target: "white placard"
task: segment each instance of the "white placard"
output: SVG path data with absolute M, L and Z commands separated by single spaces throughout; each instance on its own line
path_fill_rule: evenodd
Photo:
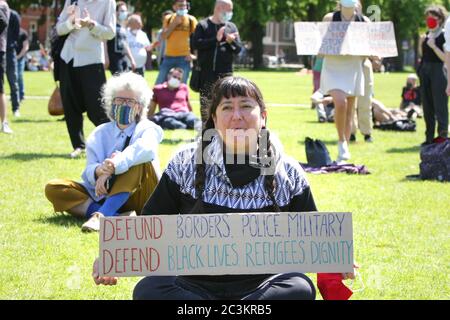
M 327 272 L 336 273 L 353 271 L 352 213 L 284 213 L 213 214 L 191 215 L 161 215 L 130 217 L 101 218 L 99 271 L 100 275 L 121 277 L 159 275 L 206 275 L 283 273 L 292 272 Z
M 365 56 L 392 57 L 398 56 L 397 43 L 396 43 L 394 26 L 392 22 L 373 22 L 369 23 L 353 22 L 295 22 L 295 36 L 298 55 L 342 55 Z

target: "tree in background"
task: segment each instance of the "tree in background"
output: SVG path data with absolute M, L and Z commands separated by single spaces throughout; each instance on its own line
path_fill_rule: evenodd
M 238 26 L 243 40 L 251 42 L 255 69 L 262 67 L 263 63 L 263 39 L 265 35 L 266 24 L 270 21 L 321 21 L 324 15 L 335 8 L 336 1 L 330 0 L 235 0 L 234 16 L 233 20 Z M 443 4 L 449 10 L 450 0 L 362 0 L 366 15 L 370 17 L 375 11 L 366 11 L 370 6 L 375 5 L 379 7 L 382 21 L 392 21 L 395 25 L 396 34 L 399 52 L 401 52 L 401 45 L 403 40 L 413 41 L 416 48 L 420 32 L 425 31 L 424 9 L 431 3 Z M 137 11 L 142 13 L 147 32 L 151 28 L 159 29 L 161 25 L 161 12 L 172 8 L 173 0 L 127 0 L 129 4 L 133 5 Z M 191 14 L 199 18 L 211 15 L 215 0 L 191 0 Z M 55 2 L 60 9 L 64 4 L 64 0 L 8 0 L 9 5 L 17 10 L 25 8 L 32 4 L 52 6 Z M 403 54 L 394 60 L 398 70 L 403 69 Z

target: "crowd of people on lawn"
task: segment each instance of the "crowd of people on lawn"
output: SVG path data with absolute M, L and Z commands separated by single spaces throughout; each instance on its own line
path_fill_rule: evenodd
M 232 21 L 234 3 L 230 0 L 216 0 L 210 16 L 199 21 L 189 13 L 190 5 L 186 0 L 173 0 L 173 7 L 162 15 L 162 28 L 152 44 L 143 29 L 143 22 L 138 14 L 129 14 L 126 2 L 110 0 L 100 1 L 66 0 L 56 26 L 58 35 L 65 38 L 58 60 L 55 77 L 59 80 L 65 121 L 73 150 L 69 157 L 76 158 L 85 153 L 86 163 L 81 182 L 64 179 L 51 180 L 45 187 L 45 194 L 56 212 L 65 212 L 84 220 L 82 231 L 99 231 L 101 217 L 124 215 L 227 213 L 236 212 L 305 212 L 318 211 L 304 171 L 298 162 L 284 153 L 282 144 L 268 129 L 269 112 L 257 84 L 245 78 L 233 76 L 233 58 L 240 52 L 242 45 L 237 27 Z M 413 120 L 423 117 L 426 124 L 426 144 L 432 144 L 437 138 L 448 139 L 448 97 L 450 90 L 444 65 L 446 60 L 450 69 L 450 25 L 445 8 L 434 4 L 424 12 L 429 32 L 421 39 L 421 61 L 418 75 L 409 74 L 401 94 L 401 103 L 399 109 L 391 110 L 375 99 L 373 70 L 378 68 L 381 62 L 379 57 L 339 56 L 317 56 L 314 65 L 314 93 L 311 98 L 320 122 L 335 122 L 338 139 L 338 164 L 351 159 L 350 143 L 356 139 L 356 130 L 360 130 L 366 142 L 373 142 L 373 122 L 380 124 L 404 119 Z M 146 277 L 137 284 L 133 293 L 133 299 L 294 299 L 315 299 L 315 285 L 305 274 L 297 273 L 272 275 Z M 162 142 L 164 130 L 193 129 L 199 131 L 199 139 L 178 152 L 161 173 L 157 146 Z M 358 0 L 339 0 L 335 11 L 327 14 L 322 21 L 334 22 L 351 21 L 370 24 Z M 355 274 L 338 274 L 339 286 L 329 284 L 337 279 L 322 274 L 320 289 L 323 296 L 339 299 L 351 296 L 341 282 Z M 152 91 L 144 78 L 148 53 L 157 48 L 162 52 L 158 77 Z M 196 116 L 190 101 L 188 82 L 194 60 L 198 70 L 201 120 Z M 0 33 L 0 80 L 3 79 L 5 57 L 8 53 L 7 27 Z M 5 98 L 2 80 L 0 84 L 0 113 L 3 133 L 13 132 L 6 121 Z M 98 264 L 95 260 L 93 277 L 96 284 L 115 285 L 118 278 L 99 277 Z M 96 127 L 85 141 L 83 127 L 84 112 Z M 0 0 L 0 19 L 12 17 L 6 1 Z M 243 163 L 228 163 L 238 156 L 243 156 Z M 112 75 L 107 81 L 104 69 L 109 69 Z M 208 141 L 202 137 L 208 132 Z

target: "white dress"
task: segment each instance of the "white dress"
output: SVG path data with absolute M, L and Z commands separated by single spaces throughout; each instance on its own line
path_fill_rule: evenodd
M 348 96 L 364 96 L 364 89 L 365 85 L 364 81 L 363 64 L 365 57 L 357 56 L 325 56 L 321 73 L 320 91 L 324 94 L 328 94 L 332 90 L 341 90 Z

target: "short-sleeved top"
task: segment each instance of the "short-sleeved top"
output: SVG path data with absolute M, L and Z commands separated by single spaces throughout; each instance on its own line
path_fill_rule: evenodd
M 127 34 L 128 44 L 132 55 L 135 61 L 137 68 L 143 68 L 147 60 L 147 52 L 146 47 L 150 46 L 150 42 L 148 37 L 146 33 L 139 29 L 136 34 L 135 34 L 129 30 Z
M 176 112 L 190 112 L 188 101 L 189 101 L 189 92 L 188 88 L 186 84 L 181 84 L 178 89 L 170 90 L 168 86 L 167 82 L 155 86 L 153 90 L 153 99 L 159 106 L 160 110 L 167 108 L 172 110 Z
M 413 103 L 416 105 L 421 105 L 421 100 L 420 87 L 410 88 L 404 87 L 402 93 L 402 104 L 405 108 L 409 103 Z
M 166 41 L 166 47 L 165 56 L 173 57 L 186 56 L 190 55 L 190 35 L 193 34 L 198 23 L 196 18 L 190 15 L 183 16 L 183 22 L 175 28 L 169 36 Z M 163 24 L 163 28 L 166 29 L 175 18 L 176 14 L 165 16 Z

